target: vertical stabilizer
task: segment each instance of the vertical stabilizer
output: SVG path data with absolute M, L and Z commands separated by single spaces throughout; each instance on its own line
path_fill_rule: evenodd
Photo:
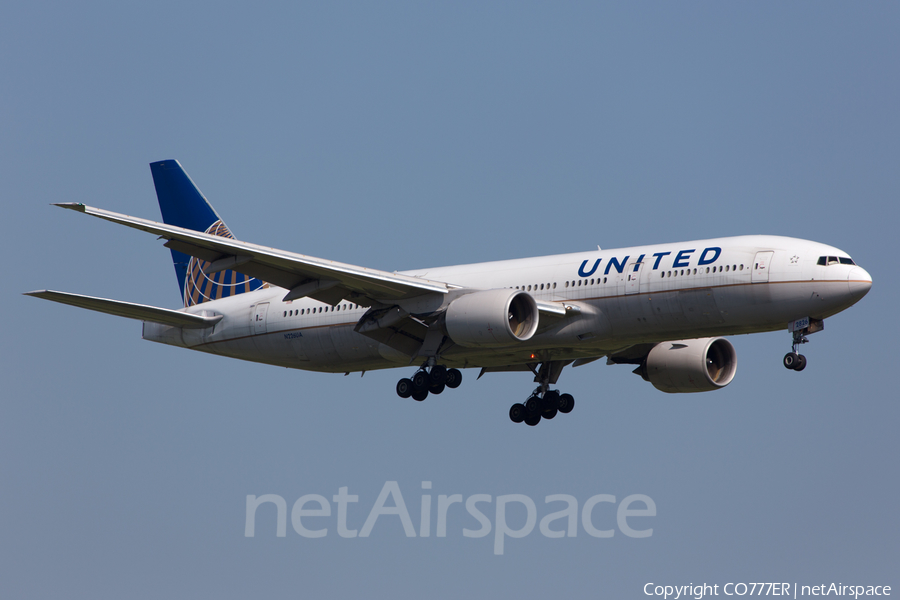
M 233 239 L 233 235 L 181 166 L 175 159 L 150 163 L 151 170 L 164 223 Z M 183 300 L 185 307 L 258 289 L 265 284 L 261 281 L 231 270 L 220 271 L 209 275 L 205 272 L 211 264 L 173 249 L 171 252 Z

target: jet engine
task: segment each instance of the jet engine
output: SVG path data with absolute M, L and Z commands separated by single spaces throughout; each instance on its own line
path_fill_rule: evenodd
M 635 371 L 662 392 L 675 393 L 685 393 L 709 391 L 719 389 L 729 384 L 735 376 L 737 363 L 735 350 L 732 344 L 724 338 L 704 338 L 698 339 L 667 341 L 654 346 L 641 366 Z
M 445 314 L 445 325 L 450 338 L 457 344 L 466 347 L 503 347 L 526 341 L 533 336 L 538 327 L 539 315 L 537 304 L 531 295 L 520 290 L 513 290 L 504 288 L 474 292 L 457 298 L 450 303 Z

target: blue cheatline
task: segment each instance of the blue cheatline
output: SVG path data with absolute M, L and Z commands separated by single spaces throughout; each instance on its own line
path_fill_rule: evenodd
M 178 162 L 174 159 L 150 163 L 151 170 L 164 223 L 223 237 L 234 238 L 230 231 Z M 264 285 L 262 281 L 231 270 L 222 271 L 208 276 L 205 271 L 211 263 L 172 249 L 171 253 L 185 307 L 258 289 Z

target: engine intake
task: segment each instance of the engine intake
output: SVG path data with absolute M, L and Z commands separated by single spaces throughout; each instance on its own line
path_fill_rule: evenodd
M 650 352 L 641 368 L 640 373 L 644 379 L 652 383 L 659 390 L 670 393 L 686 393 L 710 391 L 722 388 L 729 384 L 735 376 L 737 362 L 735 349 L 729 341 L 723 338 L 702 338 L 698 339 L 670 341 L 657 344 Z
M 539 314 L 536 302 L 532 296 L 520 290 L 496 289 L 470 293 L 456 299 L 449 304 L 444 318 L 448 334 L 455 343 L 465 347 L 503 347 L 526 341 L 533 336 L 538 326 Z

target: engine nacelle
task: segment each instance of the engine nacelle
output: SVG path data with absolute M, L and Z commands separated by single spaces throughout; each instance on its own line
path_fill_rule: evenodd
M 737 363 L 735 350 L 732 344 L 724 338 L 703 338 L 686 340 L 668 341 L 656 345 L 649 353 L 642 369 L 641 375 L 658 389 L 668 393 L 685 393 L 711 391 L 722 388 L 730 383 L 734 377 Z
M 538 328 L 539 314 L 537 304 L 531 295 L 520 290 L 502 289 L 493 289 L 466 294 L 452 301 L 446 310 L 445 323 L 448 334 L 455 343 L 465 347 L 503 347 L 529 340 Z

